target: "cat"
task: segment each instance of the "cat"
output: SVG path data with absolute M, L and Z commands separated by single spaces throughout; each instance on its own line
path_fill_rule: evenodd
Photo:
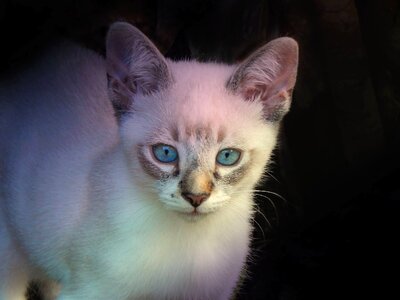
M 124 22 L 118 22 L 111 25 L 106 38 L 106 58 L 72 43 L 62 42 L 52 48 L 26 70 L 0 83 L 0 300 L 24 300 L 28 282 L 37 281 L 48 287 L 45 298 L 63 300 L 139 299 L 230 299 L 248 259 L 252 225 L 254 188 L 262 177 L 276 143 L 281 120 L 289 109 L 297 72 L 298 46 L 294 40 L 286 37 L 275 39 L 257 50 L 241 64 L 235 65 L 189 61 L 172 61 L 163 57 L 152 42 L 134 26 Z

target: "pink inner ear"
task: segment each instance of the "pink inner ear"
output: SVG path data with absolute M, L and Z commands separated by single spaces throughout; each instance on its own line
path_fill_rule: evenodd
M 262 91 L 266 89 L 263 89 L 260 85 L 260 87 L 253 86 L 251 87 L 247 87 L 242 93 L 244 98 L 249 101 L 253 101 L 256 99 L 262 99 L 265 92 Z
M 284 86 L 280 87 L 280 91 L 276 89 L 280 85 L 274 82 L 268 85 L 264 84 L 250 84 L 246 85 L 242 88 L 241 93 L 246 100 L 251 101 L 259 100 L 263 103 L 264 109 L 263 108 L 265 118 L 271 121 L 280 121 L 285 114 L 289 110 L 290 104 L 291 92 L 292 90 L 287 91 Z
M 265 102 L 266 105 L 271 101 L 270 98 L 278 98 L 282 101 L 288 100 L 290 97 L 288 92 L 283 88 L 278 91 L 277 91 L 274 83 L 270 83 L 269 85 L 263 84 L 256 84 L 245 86 L 243 90 L 241 92 L 244 98 L 249 101 L 253 101 L 257 99 L 258 99 L 263 102 Z
M 136 86 L 135 88 L 135 83 L 128 77 L 126 77 L 121 80 L 117 78 L 111 78 L 110 76 L 109 83 L 109 88 L 114 92 L 125 97 L 131 97 L 135 94 Z

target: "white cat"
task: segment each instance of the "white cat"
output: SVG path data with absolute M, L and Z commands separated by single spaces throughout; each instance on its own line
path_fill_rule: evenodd
M 174 62 L 164 58 L 150 41 L 139 31 L 127 23 L 119 22 L 111 26 L 106 40 L 107 60 L 91 51 L 66 43 L 54 47 L 30 68 L 0 84 L 0 300 L 23 300 L 28 281 L 40 281 L 57 288 L 47 290 L 47 298 L 63 300 L 141 299 L 230 299 L 248 257 L 253 209 L 253 189 L 262 176 L 276 142 L 280 120 L 289 109 L 291 93 L 295 83 L 298 55 L 297 43 L 289 38 L 276 39 L 259 49 L 244 62 L 237 66 L 190 61 Z M 112 103 L 117 111 L 115 116 Z

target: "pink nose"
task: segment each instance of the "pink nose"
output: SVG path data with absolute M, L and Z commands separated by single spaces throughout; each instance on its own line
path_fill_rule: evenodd
M 204 194 L 202 194 L 183 193 L 182 194 L 183 198 L 190 203 L 193 207 L 197 208 L 199 206 L 206 200 L 207 200 L 210 195 L 211 194 L 202 193 Z

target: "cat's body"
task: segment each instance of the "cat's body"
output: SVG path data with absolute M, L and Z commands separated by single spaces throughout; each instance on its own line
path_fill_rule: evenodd
M 248 253 L 253 206 L 252 190 L 261 177 L 275 144 L 279 126 L 276 116 L 287 111 L 289 96 L 283 92 L 293 88 L 297 61 L 297 47 L 291 63 L 294 67 L 294 74 L 274 92 L 268 105 L 260 101 L 244 101 L 244 93 L 255 91 L 253 87 L 244 91 L 248 65 L 236 70 L 234 66 L 188 62 L 173 62 L 164 60 L 146 38 L 130 25 L 117 23 L 108 35 L 107 61 L 90 51 L 68 44 L 55 47 L 30 69 L 18 77 L 0 84 L 0 277 L 0 300 L 22 300 L 29 280 L 47 281 L 51 280 L 61 284 L 60 300 L 135 299 L 228 299 L 237 283 Z M 231 165 L 217 164 L 216 158 L 224 148 L 231 153 L 219 158 L 223 162 L 240 149 L 238 161 Z M 115 119 L 111 99 L 120 110 L 120 120 Z M 167 161 L 176 149 L 179 155 L 172 161 Z M 48 291 L 49 299 L 54 292 Z

